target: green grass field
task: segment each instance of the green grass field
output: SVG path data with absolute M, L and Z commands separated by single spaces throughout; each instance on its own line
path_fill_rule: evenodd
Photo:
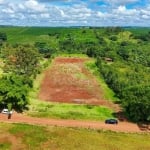
M 126 28 L 126 30 L 131 32 L 136 35 L 138 35 L 147 34 L 150 30 L 150 28 L 148 27 L 139 27 L 141 28 L 137 27 L 132 27 L 134 28 Z
M 93 31 L 88 29 L 72 28 L 62 28 L 42 27 L 0 27 L 0 32 L 4 32 L 7 34 L 8 38 L 8 42 L 13 44 L 18 43 L 27 43 L 34 44 L 34 42 L 38 42 L 38 41 L 42 42 L 46 42 L 53 45 L 54 46 L 59 45 L 55 43 L 59 42 L 58 41 L 58 40 L 55 36 L 55 34 L 59 35 L 60 40 L 62 40 L 70 33 L 76 42 L 80 41 L 94 41 L 96 40 L 94 35 Z M 82 33 L 84 29 L 86 31 L 83 35 Z
M 88 120 L 104 120 L 107 118 L 114 118 L 112 110 L 106 107 L 98 106 L 85 105 L 75 104 L 56 103 L 50 102 L 41 102 L 37 100 L 32 100 L 32 104 L 30 106 L 30 110 L 26 113 L 29 115 L 33 117 L 41 117 L 50 118 L 67 119 L 71 119 Z
M 109 131 L 95 130 L 79 129 L 75 128 L 53 127 L 51 126 L 47 127 L 37 126 L 22 124 L 12 124 L 0 123 L 0 134 L 1 132 L 0 141 L 0 149 L 3 150 L 10 150 L 16 148 L 16 149 L 27 150 L 42 150 L 40 149 L 47 150 L 149 150 L 150 148 L 150 134 L 140 134 L 118 133 Z

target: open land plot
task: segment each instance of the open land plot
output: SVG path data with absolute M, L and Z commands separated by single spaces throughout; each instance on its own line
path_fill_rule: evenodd
M 45 76 L 42 82 L 38 97 L 43 100 L 54 102 L 64 102 L 68 103 L 87 104 L 98 105 L 105 106 L 113 108 L 117 108 L 116 105 L 111 102 L 104 99 L 103 91 L 102 91 L 101 87 L 93 74 L 85 67 L 84 63 L 90 60 L 89 58 L 78 58 L 60 57 L 56 57 L 53 61 L 51 68 L 45 71 Z

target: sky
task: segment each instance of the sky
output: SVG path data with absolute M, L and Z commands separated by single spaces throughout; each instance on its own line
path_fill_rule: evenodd
M 143 26 L 150 27 L 150 0 L 0 0 L 0 25 L 28 26 L 85 26 Z

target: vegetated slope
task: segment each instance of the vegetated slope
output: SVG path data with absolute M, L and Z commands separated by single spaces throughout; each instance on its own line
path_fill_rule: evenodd
M 45 71 L 45 76 L 42 82 L 41 87 L 39 94 L 39 99 L 48 100 L 46 101 L 62 102 L 84 104 L 91 104 L 102 105 L 107 106 L 113 108 L 117 108 L 117 106 L 111 102 L 106 100 L 104 100 L 104 97 L 103 92 L 95 77 L 85 68 L 84 62 L 86 62 L 91 59 L 87 58 L 78 58 L 60 57 L 56 57 L 53 61 L 52 65 L 49 70 Z
M 28 149 L 33 150 L 46 149 L 50 149 L 55 150 L 53 149 L 62 150 L 95 150 L 97 149 L 110 150 L 114 149 L 119 150 L 146 150 L 150 149 L 150 135 L 148 134 L 139 134 L 119 133 L 108 131 L 107 132 L 99 130 L 94 130 L 78 129 L 74 128 L 54 127 L 46 127 L 30 125 L 22 124 L 14 124 L 0 123 L 0 134 L 1 132 L 0 141 L 0 149 L 3 150 L 13 150 L 20 149 L 24 150 Z

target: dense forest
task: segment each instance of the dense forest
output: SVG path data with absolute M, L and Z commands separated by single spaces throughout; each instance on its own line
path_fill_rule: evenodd
M 96 59 L 96 64 L 99 69 L 99 75 L 104 78 L 105 81 L 114 92 L 119 99 L 119 102 L 122 106 L 127 117 L 133 121 L 138 122 L 150 122 L 150 28 L 127 28 L 115 27 L 97 28 L 93 27 L 69 28 L 55 28 L 21 27 L 0 27 L 0 66 L 2 74 L 0 74 L 1 78 L 0 83 L 0 102 L 1 106 L 6 106 L 10 109 L 13 108 L 20 110 L 24 109 L 28 103 L 28 92 L 32 87 L 32 83 L 36 76 L 41 71 L 44 66 L 41 62 L 42 59 L 49 59 L 58 54 L 66 53 L 73 54 L 71 53 L 85 54 Z

